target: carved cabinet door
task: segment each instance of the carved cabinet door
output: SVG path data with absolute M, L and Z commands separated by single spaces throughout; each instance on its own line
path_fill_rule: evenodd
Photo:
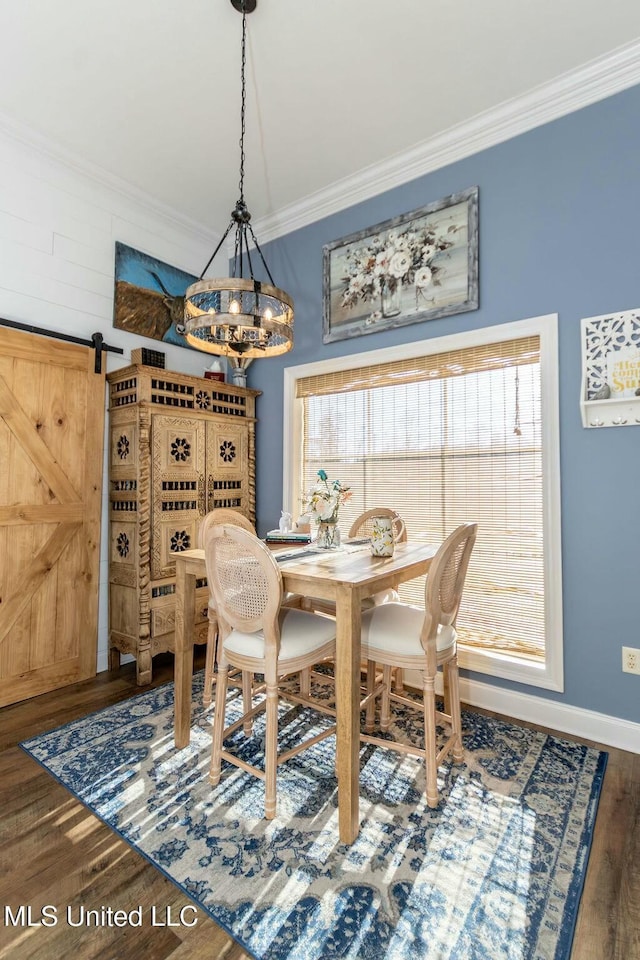
M 152 533 L 151 552 L 151 576 L 153 580 L 175 575 L 175 564 L 170 552 L 196 547 L 198 523 L 206 508 L 205 468 L 206 456 L 206 421 L 193 418 L 153 415 L 151 430 L 152 469 L 151 526 Z
M 105 376 L 94 372 L 95 358 L 92 349 L 0 327 L 0 707 L 93 676 L 96 668 Z
M 243 513 L 248 519 L 252 519 L 249 501 L 248 486 L 248 428 L 246 423 L 235 422 L 230 418 L 207 422 L 206 473 L 206 511 L 224 507 L 235 509 Z

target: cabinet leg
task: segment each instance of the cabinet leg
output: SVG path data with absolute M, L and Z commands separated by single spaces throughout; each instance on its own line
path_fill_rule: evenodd
M 110 647 L 109 652 L 109 671 L 119 670 L 121 663 L 121 655 L 119 650 L 115 647 Z
M 137 685 L 146 685 L 151 683 L 152 679 L 152 658 L 149 650 L 139 651 L 137 655 L 136 666 L 136 677 Z

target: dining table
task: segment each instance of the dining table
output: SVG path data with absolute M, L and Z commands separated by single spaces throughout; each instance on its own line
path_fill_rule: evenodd
M 359 834 L 359 779 L 361 648 L 361 604 L 364 599 L 425 574 L 438 548 L 428 541 L 410 540 L 405 543 L 397 543 L 392 557 L 373 557 L 368 542 L 347 543 L 335 549 L 321 550 L 311 545 L 306 548 L 273 550 L 282 574 L 284 591 L 308 598 L 335 602 L 336 629 L 335 688 L 339 836 L 342 842 L 352 844 Z M 196 580 L 206 576 L 204 549 L 192 549 L 172 554 L 176 560 L 174 671 L 175 694 L 174 737 L 176 748 L 183 748 L 189 744 L 190 736 Z

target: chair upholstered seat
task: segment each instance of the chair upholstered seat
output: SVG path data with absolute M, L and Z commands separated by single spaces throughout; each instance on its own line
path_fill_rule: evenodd
M 425 616 L 425 609 L 396 602 L 387 602 L 362 613 L 362 645 L 363 655 L 372 660 L 381 660 L 381 654 L 388 650 L 393 656 L 414 657 L 424 661 L 425 654 L 420 638 Z M 436 648 L 439 654 L 455 646 L 456 638 L 455 627 L 439 623 L 436 636 Z
M 283 667 L 286 661 L 309 655 L 335 639 L 335 622 L 328 618 L 319 616 L 293 608 L 281 608 L 278 618 L 280 629 L 280 647 L 278 659 L 279 666 Z M 234 628 L 223 643 L 225 653 L 233 653 L 259 660 L 265 658 L 265 638 L 262 630 L 248 634 Z

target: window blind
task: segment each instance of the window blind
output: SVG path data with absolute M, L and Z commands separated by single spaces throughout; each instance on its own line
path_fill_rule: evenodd
M 425 536 L 438 544 L 462 521 L 478 521 L 478 537 L 468 572 L 458 624 L 461 644 L 541 660 L 545 647 L 540 337 L 528 337 L 298 379 L 296 391 L 303 404 L 301 498 L 314 482 L 319 469 L 351 486 L 354 496 L 341 510 L 340 524 L 344 534 L 359 512 L 382 505 L 396 509 L 406 522 L 409 536 Z M 422 605 L 424 601 L 424 580 L 402 585 L 401 599 Z

